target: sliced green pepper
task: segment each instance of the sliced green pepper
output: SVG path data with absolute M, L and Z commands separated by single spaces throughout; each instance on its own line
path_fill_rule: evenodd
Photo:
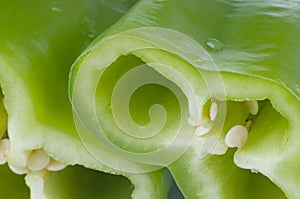
M 247 189 L 247 182 L 252 181 L 252 174 L 241 170 L 234 165 L 260 173 L 268 178 L 282 190 L 288 198 L 300 198 L 299 160 L 300 161 L 297 133 L 300 128 L 298 120 L 300 116 L 299 61 L 298 55 L 300 30 L 298 23 L 300 16 L 300 1 L 269 0 L 257 1 L 250 0 L 240 1 L 218 0 L 209 1 L 195 0 L 184 1 L 176 0 L 142 0 L 128 13 L 90 44 L 74 65 L 72 69 L 69 88 L 75 116 L 81 138 L 90 152 L 100 161 L 115 169 L 132 172 L 141 172 L 154 170 L 165 166 L 169 167 L 184 195 L 188 198 L 211 197 L 213 193 L 214 198 L 245 198 L 250 197 L 240 192 Z M 263 179 L 267 194 L 285 197 L 274 185 L 269 185 L 270 181 Z M 237 152 L 231 155 L 216 156 L 226 153 L 228 146 L 238 146 Z M 237 125 L 243 132 L 230 130 Z M 226 101 L 231 101 L 235 104 L 226 108 Z M 214 101 L 218 108 L 211 108 Z M 127 167 L 119 166 L 126 161 Z M 234 160 L 235 165 L 227 163 Z M 228 169 L 229 175 L 223 175 Z M 233 111 L 240 107 L 241 111 Z M 228 136 L 229 132 L 236 136 Z M 258 188 L 254 194 L 260 193 Z M 261 181 L 262 176 L 255 180 Z
M 159 186 L 162 180 L 169 181 L 169 175 L 167 171 L 154 172 L 150 174 L 133 174 L 123 173 L 110 168 L 98 162 L 86 151 L 77 134 L 72 115 L 72 110 L 67 91 L 69 69 L 72 63 L 91 40 L 113 23 L 131 7 L 135 1 L 84 1 L 78 0 L 70 2 L 57 0 L 50 0 L 34 2 L 20 0 L 16 1 L 4 1 L 0 2 L 0 24 L 1 28 L 0 35 L 0 81 L 4 95 L 4 104 L 9 116 L 8 125 L 8 134 L 11 144 L 7 162 L 16 173 L 26 173 L 29 169 L 40 170 L 41 163 L 35 160 L 41 156 L 46 164 L 49 159 L 47 155 L 61 163 L 68 165 L 79 164 L 97 170 L 125 176 L 129 178 L 132 184 L 124 183 L 124 190 L 131 192 L 124 195 L 132 194 L 133 198 L 145 198 L 162 197 L 167 194 L 168 186 L 163 189 Z M 31 189 L 31 198 L 58 198 L 59 192 L 51 194 L 46 193 L 48 189 L 55 189 L 54 184 L 39 175 L 40 171 L 30 171 L 26 180 Z M 72 169 L 67 168 L 64 172 L 52 174 L 66 181 L 65 186 L 69 183 L 76 184 L 67 172 Z M 131 194 L 133 185 L 135 189 Z M 79 170 L 72 173 L 82 172 Z M 102 178 L 98 174 L 97 178 Z M 56 187 L 61 186 L 56 183 Z

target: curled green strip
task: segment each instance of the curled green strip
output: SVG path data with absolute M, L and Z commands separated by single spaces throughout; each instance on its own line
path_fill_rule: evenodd
M 79 133 L 88 150 L 95 155 L 103 163 L 113 168 L 120 170 L 132 172 L 141 172 L 154 170 L 168 165 L 181 156 L 192 143 L 195 137 L 195 127 L 191 127 L 188 123 L 188 119 L 201 121 L 208 130 L 211 124 L 201 106 L 206 102 L 210 91 L 205 84 L 223 85 L 220 77 L 217 73 L 210 76 L 215 78 L 216 82 L 210 82 L 199 72 L 176 56 L 172 56 L 164 51 L 173 50 L 179 54 L 180 49 L 176 49 L 167 42 L 162 43 L 165 37 L 170 35 L 177 39 L 178 45 L 187 43 L 195 47 L 194 54 L 203 53 L 204 60 L 189 58 L 193 61 L 213 65 L 208 55 L 205 51 L 194 42 L 178 32 L 165 29 L 151 28 L 141 28 L 118 34 L 103 41 L 99 47 L 80 58 L 76 66 L 80 66 L 72 85 L 72 103 Z M 147 138 L 136 130 L 142 128 L 143 133 L 153 126 Z M 139 120 L 147 125 L 137 125 L 133 118 L 134 113 Z M 136 110 L 130 110 L 130 100 L 135 100 Z M 220 92 L 216 94 L 211 94 L 221 98 L 224 93 Z M 111 50 L 119 52 L 114 58 L 115 52 L 107 50 L 113 47 L 117 48 Z M 106 53 L 108 51 L 111 55 L 98 56 Z M 118 162 L 127 162 L 127 167 Z M 161 36 L 155 41 L 158 32 Z M 156 91 L 160 85 L 161 91 Z M 153 121 L 156 116 L 157 124 Z M 139 101 L 135 99 L 140 95 Z M 164 126 L 158 128 L 154 125 Z M 147 112 L 149 107 L 149 118 Z M 138 163 L 136 167 L 133 162 Z M 182 67 L 183 63 L 187 67 Z M 153 93 L 148 96 L 148 92 Z

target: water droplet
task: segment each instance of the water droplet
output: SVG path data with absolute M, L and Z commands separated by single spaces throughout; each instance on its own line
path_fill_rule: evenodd
M 300 95 L 300 85 L 299 84 L 295 84 L 295 88 L 296 90 Z
M 95 36 L 96 35 L 91 33 L 87 35 L 89 38 L 94 38 Z
M 80 31 L 86 36 L 90 38 L 94 38 L 96 34 L 93 28 L 93 25 L 91 24 L 95 23 L 90 19 L 87 17 L 82 18 L 79 22 L 80 27 Z
M 218 40 L 214 38 L 208 38 L 206 42 L 206 45 L 212 49 L 217 50 L 221 50 L 223 47 L 225 45 Z
M 53 1 L 51 4 L 51 10 L 55 12 L 61 12 L 61 8 L 59 7 L 61 2 L 59 1 L 61 0 L 55 0 L 57 1 Z
M 61 12 L 61 9 L 57 7 L 53 6 L 52 6 L 51 10 L 55 12 Z

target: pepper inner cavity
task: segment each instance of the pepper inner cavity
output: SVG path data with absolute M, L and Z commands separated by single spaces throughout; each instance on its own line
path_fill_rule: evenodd
M 264 100 L 252 100 L 237 102 L 239 101 L 220 101 L 213 99 L 205 104 L 203 108 L 206 115 L 204 118 L 208 119 L 213 123 L 213 127 L 210 129 L 201 133 L 197 132 L 199 128 L 204 128 L 201 122 L 189 121 L 189 124 L 196 127 L 195 134 L 203 138 L 208 137 L 216 137 L 217 146 L 223 145 L 222 150 L 224 151 L 213 152 L 213 154 L 221 154 L 225 153 L 227 148 L 236 148 L 241 149 L 248 144 L 250 148 L 249 139 L 250 139 L 252 143 L 267 143 L 268 141 L 266 138 L 273 134 L 269 127 L 274 126 L 274 121 L 279 121 L 281 131 L 275 136 L 277 140 L 276 142 L 281 142 L 281 138 L 285 136 L 283 132 L 286 132 L 288 128 L 288 123 L 286 119 L 277 112 L 268 99 Z M 222 106 L 226 106 L 226 108 L 221 108 Z M 260 137 L 260 139 L 256 139 L 256 137 Z

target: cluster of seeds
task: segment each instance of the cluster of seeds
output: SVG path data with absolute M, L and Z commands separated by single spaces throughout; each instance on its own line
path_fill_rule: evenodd
M 11 170 L 12 171 L 17 174 L 25 174 L 31 171 L 40 171 L 45 170 L 52 171 L 56 171 L 64 169 L 66 165 L 57 161 L 52 158 L 42 149 L 38 149 L 32 151 L 28 158 L 27 163 L 25 167 L 16 167 L 12 165 L 8 162 L 8 165 Z M 7 163 L 7 159 L 10 149 L 10 141 L 7 130 L 7 114 L 3 104 L 0 98 L 0 165 L 3 165 Z M 0 96 L 1 98 L 1 89 L 0 91 Z
M 9 164 L 8 164 L 10 169 L 15 173 L 18 174 L 25 174 L 32 171 L 41 171 L 45 170 L 52 171 L 58 171 L 63 169 L 67 166 L 66 165 L 57 161 L 53 159 L 42 149 L 38 149 L 32 151 L 27 161 L 26 167 L 15 167 Z
M 32 151 L 27 161 L 26 167 L 16 167 L 8 163 L 8 165 L 11 170 L 12 171 L 17 174 L 25 174 L 31 171 L 40 171 L 44 170 L 53 171 L 58 171 L 63 169 L 67 166 L 66 165 L 57 161 L 52 158 L 42 149 L 38 149 Z M 0 165 L 3 165 L 7 163 L 7 157 L 9 153 L 10 147 L 10 141 L 8 137 L 5 137 L 0 140 Z
M 246 142 L 248 138 L 248 132 L 252 124 L 252 120 L 247 120 L 244 125 L 236 125 L 232 126 L 228 132 L 226 134 L 225 138 L 225 142 L 227 146 L 233 148 L 233 147 L 242 148 Z M 211 125 L 205 125 L 199 121 L 198 121 L 193 118 L 189 118 L 188 123 L 192 126 L 196 127 L 195 133 L 197 136 L 201 136 L 207 134 L 211 129 Z M 259 110 L 259 106 L 257 100 L 252 100 L 254 101 L 245 101 L 244 104 L 250 114 L 255 115 L 257 114 Z M 216 102 L 212 102 L 210 106 L 209 113 L 209 118 L 211 122 L 214 122 L 217 117 L 218 113 L 218 103 Z

